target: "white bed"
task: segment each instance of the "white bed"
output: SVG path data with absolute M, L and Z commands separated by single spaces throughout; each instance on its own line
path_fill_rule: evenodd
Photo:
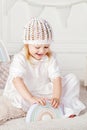
M 5 120 L 5 122 L 0 125 L 0 130 L 87 130 L 87 108 L 86 108 L 84 112 L 80 114 L 80 116 L 70 119 L 71 118 L 65 119 L 55 119 L 47 121 L 40 121 L 27 124 L 25 121 L 25 117 L 20 116 L 20 118 L 15 119 Z M 80 96 L 80 98 L 86 106 L 87 107 L 87 92 L 85 88 L 83 87 L 81 87 Z M 3 89 L 0 89 L 0 100 L 2 100 L 3 99 L 2 94 L 3 94 L 4 86 Z M 7 57 L 4 59 L 8 61 L 9 59 L 9 57 L 7 55 L 9 54 L 5 53 L 4 53 L 5 55 L 3 56 L 7 56 Z M 4 74 L 3 71 L 0 71 L 0 79 L 3 74 Z M 0 109 L 1 111 L 1 107 L 3 104 L 4 103 L 0 104 Z M 4 50 L 7 52 L 6 49 Z M 8 105 L 7 101 L 6 104 Z M 1 85 L 0 88 L 2 88 Z M 1 112 L 0 115 L 2 114 Z M 0 64 L 1 66 L 1 62 Z M 12 112 L 11 114 L 13 114 Z
M 7 123 L 1 126 L 0 125 L 0 130 L 87 130 L 87 114 L 83 115 L 83 116 L 79 118 L 77 117 L 73 119 L 68 119 L 60 120 L 62 119 L 58 120 L 53 120 L 49 121 L 37 122 L 29 124 L 26 124 L 25 122 L 25 118 L 21 119 L 22 118 L 10 121 Z
M 79 116 L 72 119 L 68 118 L 69 119 L 57 119 L 53 120 L 55 119 L 48 121 L 40 121 L 27 124 L 25 121 L 25 117 L 16 119 L 13 119 L 4 123 L 4 124 L 0 126 L 0 130 L 87 130 L 87 109 L 86 109 L 83 114 L 82 114 Z M 80 97 L 81 99 L 85 104 L 87 107 L 87 90 L 86 92 L 85 88 L 81 88 L 81 92 Z M 4 90 L 0 90 L 0 95 L 2 95 L 3 91 Z

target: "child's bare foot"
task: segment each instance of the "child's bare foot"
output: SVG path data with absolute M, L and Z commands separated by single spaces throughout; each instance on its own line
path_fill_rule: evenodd
M 70 115 L 69 118 L 73 118 L 77 115 L 74 114 L 72 115 Z

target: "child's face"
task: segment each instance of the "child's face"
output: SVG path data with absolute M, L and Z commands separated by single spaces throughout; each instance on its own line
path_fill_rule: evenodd
M 43 44 L 39 44 L 33 45 L 29 44 L 28 48 L 29 48 L 30 55 L 36 59 L 38 60 L 42 59 L 42 57 L 46 55 L 48 53 L 49 49 L 49 44 L 45 44 L 41 45 Z

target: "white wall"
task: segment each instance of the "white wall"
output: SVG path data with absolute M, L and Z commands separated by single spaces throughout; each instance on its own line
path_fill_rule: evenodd
M 58 58 L 61 65 L 62 70 L 64 74 L 67 73 L 72 72 L 76 74 L 79 78 L 83 80 L 85 76 L 85 61 L 87 54 L 87 3 L 82 3 L 80 4 L 74 5 L 71 10 L 70 16 L 68 20 L 68 26 L 66 27 L 64 27 L 60 20 L 59 14 L 58 13 L 58 9 L 57 9 L 54 7 L 45 7 L 41 14 L 40 13 L 40 17 L 47 19 L 53 28 L 55 44 L 52 47 L 52 49 L 56 51 L 58 54 Z M 23 29 L 24 25 L 28 22 L 29 19 L 31 14 L 30 9 L 30 5 L 24 0 L 23 1 L 21 0 L 15 3 L 15 0 L 11 0 L 13 1 L 12 6 L 9 2 L 11 1 L 9 0 L 7 4 L 7 0 L 0 0 L 0 38 L 5 41 L 5 44 L 8 50 L 9 54 L 13 54 L 19 51 L 20 49 L 23 45 Z

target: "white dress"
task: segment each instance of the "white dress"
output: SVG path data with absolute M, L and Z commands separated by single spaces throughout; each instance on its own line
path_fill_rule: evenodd
M 49 58 L 46 56 L 41 59 L 42 60 L 37 60 L 33 58 L 30 59 L 30 61 L 26 60 L 23 50 L 22 51 L 15 55 L 11 64 L 10 68 L 9 75 L 5 88 L 4 93 L 3 95 L 8 97 L 11 100 L 12 104 L 18 108 L 21 108 L 26 111 L 29 109 L 30 105 L 30 104 L 23 99 L 16 89 L 12 82 L 13 78 L 18 76 L 22 78 L 27 87 L 33 95 L 39 96 L 48 97 L 48 98 L 52 96 L 53 88 L 52 80 L 57 77 L 61 77 L 59 66 L 56 59 L 54 55 L 50 58 Z M 72 74 L 65 75 L 67 76 L 62 77 L 62 89 L 61 104 L 60 104 L 63 108 L 65 115 L 75 114 L 78 115 L 85 107 L 83 103 L 79 100 L 79 82 L 76 77 L 76 76 Z

